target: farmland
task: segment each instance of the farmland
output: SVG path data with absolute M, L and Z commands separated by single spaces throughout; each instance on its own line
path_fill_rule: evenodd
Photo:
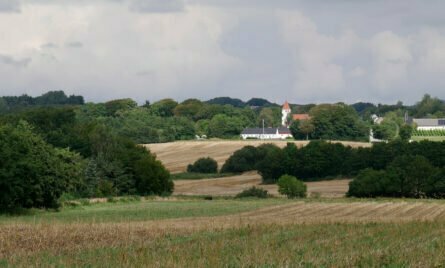
M 413 133 L 412 140 L 417 141 L 427 140 L 434 141 L 445 141 L 445 131 L 443 130 L 415 130 Z
M 256 265 L 291 266 L 315 265 L 336 266 L 367 266 L 396 265 L 433 266 L 445 262 L 445 205 L 442 201 L 384 200 L 309 199 L 305 201 L 280 199 L 254 200 L 219 199 L 210 201 L 174 198 L 162 200 L 145 200 L 126 203 L 103 203 L 64 209 L 60 212 L 37 212 L 31 215 L 0 218 L 0 265 L 35 266 L 80 266 L 89 264 L 93 266 L 192 266 L 199 267 L 231 265 L 236 266 Z
M 344 198 L 350 179 L 338 179 L 314 182 L 307 182 L 309 198 L 289 200 L 278 194 L 276 185 L 262 185 L 260 176 L 254 171 L 242 174 L 218 178 L 188 179 L 175 180 L 175 191 L 171 197 L 156 197 L 99 199 L 69 203 L 57 212 L 34 209 L 13 215 L 0 215 L 0 266 L 82 266 L 105 267 L 126 266 L 167 267 L 286 266 L 298 267 L 315 266 L 339 267 L 348 266 L 439 266 L 445 262 L 445 201 L 428 199 L 394 199 L 388 198 L 366 199 Z M 203 141 L 148 145 L 169 170 L 176 173 L 183 172 L 186 166 L 195 159 L 206 156 L 214 157 L 220 164 L 236 150 L 248 144 L 259 145 L 261 141 Z M 234 195 L 251 186 L 267 189 L 274 197 L 266 199 L 235 199 Z M 276 142 L 280 147 L 284 146 L 287 142 Z M 355 146 L 367 146 L 367 144 L 351 144 Z M 298 142 L 299 147 L 306 144 Z
M 250 187 L 255 186 L 268 190 L 269 193 L 273 195 L 278 195 L 278 187 L 274 184 L 262 185 L 261 178 L 256 172 L 249 172 L 241 175 L 214 179 L 192 180 L 183 180 L 175 181 L 175 188 L 174 195 L 201 195 L 224 196 L 232 196 Z M 310 182 L 306 183 L 308 187 L 308 195 L 312 196 L 316 195 L 321 197 L 334 198 L 344 197 L 348 189 L 348 184 L 351 180 L 344 179 L 338 180 L 332 180 L 316 182 Z
M 309 143 L 306 141 L 278 141 L 274 140 L 270 141 L 252 140 L 243 141 L 239 140 L 230 141 L 220 140 L 212 140 L 210 141 L 184 141 L 169 143 L 151 144 L 145 145 L 150 151 L 156 154 L 159 160 L 173 173 L 185 172 L 188 164 L 192 163 L 202 157 L 210 157 L 216 160 L 220 166 L 237 150 L 247 145 L 258 146 L 267 143 L 272 143 L 280 147 L 284 147 L 289 142 L 295 143 L 299 147 L 304 146 Z M 340 142 L 351 147 L 367 147 L 372 146 L 368 143 L 354 142 Z

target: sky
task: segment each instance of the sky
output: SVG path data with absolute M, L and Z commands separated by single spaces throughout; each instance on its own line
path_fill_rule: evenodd
M 258 0 L 0 0 L 0 95 L 39 95 L 50 90 L 63 90 L 68 94 L 83 95 L 87 101 L 101 101 L 130 97 L 141 103 L 146 100 L 155 101 L 167 97 L 179 100 L 195 98 L 204 100 L 219 96 L 228 96 L 245 100 L 255 97 L 265 98 L 278 103 L 287 100 L 292 103 L 357 102 L 394 103 L 399 100 L 411 104 L 421 99 L 424 93 L 445 99 L 445 1 L 439 0 Z

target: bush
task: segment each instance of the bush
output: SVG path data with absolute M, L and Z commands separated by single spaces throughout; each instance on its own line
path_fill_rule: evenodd
M 187 170 L 188 172 L 203 173 L 217 173 L 218 168 L 218 164 L 217 163 L 214 159 L 208 157 L 206 158 L 201 158 L 199 159 L 193 164 L 188 165 Z
M 300 181 L 295 177 L 288 175 L 284 175 L 280 177 L 278 181 L 279 193 L 285 195 L 289 198 L 293 198 L 306 197 L 307 193 L 307 186 L 301 181 Z
M 235 196 L 237 197 L 235 198 L 255 197 L 260 198 L 268 198 L 268 191 L 264 189 L 253 186 L 253 187 L 244 190 Z
M 388 183 L 387 179 L 387 175 L 385 171 L 378 171 L 371 169 L 365 169 L 359 173 L 357 177 L 349 183 L 349 189 L 346 196 L 353 197 L 351 196 L 358 197 L 370 197 L 385 196 L 386 194 L 385 190 L 387 189 Z

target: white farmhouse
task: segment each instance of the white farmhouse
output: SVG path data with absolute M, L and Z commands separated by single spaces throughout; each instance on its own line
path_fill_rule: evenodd
M 414 118 L 413 121 L 417 127 L 417 130 L 445 130 L 445 118 L 435 119 L 428 119 L 420 118 L 418 119 Z
M 281 139 L 292 138 L 292 135 L 290 131 L 287 127 L 281 127 L 277 128 L 247 128 L 242 131 L 241 135 L 242 139 L 246 140 L 247 139 Z

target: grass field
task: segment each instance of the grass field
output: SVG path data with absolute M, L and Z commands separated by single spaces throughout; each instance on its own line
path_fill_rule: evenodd
M 221 167 L 228 158 L 237 150 L 248 145 L 258 146 L 265 143 L 272 143 L 283 148 L 288 142 L 292 142 L 299 146 L 303 146 L 307 144 L 307 141 L 281 141 L 271 140 L 267 141 L 255 140 L 239 140 L 235 141 L 231 140 L 210 140 L 208 141 L 184 141 L 156 144 L 149 144 L 145 145 L 151 152 L 155 153 L 165 166 L 173 173 L 178 173 L 185 172 L 188 164 L 190 164 L 202 157 L 209 157 L 213 158 L 218 162 L 218 166 Z M 370 143 L 352 142 L 341 142 L 352 147 L 357 147 L 370 146 Z
M 118 266 L 183 267 L 272 266 L 412 266 L 422 267 L 443 264 L 445 260 L 445 205 L 444 201 L 392 200 L 321 199 L 296 200 L 278 199 L 255 200 L 205 200 L 173 198 L 165 200 L 145 200 L 129 203 L 106 203 L 74 208 L 65 208 L 60 213 L 42 211 L 29 215 L 0 217 L 0 266 L 73 266 L 114 267 Z

